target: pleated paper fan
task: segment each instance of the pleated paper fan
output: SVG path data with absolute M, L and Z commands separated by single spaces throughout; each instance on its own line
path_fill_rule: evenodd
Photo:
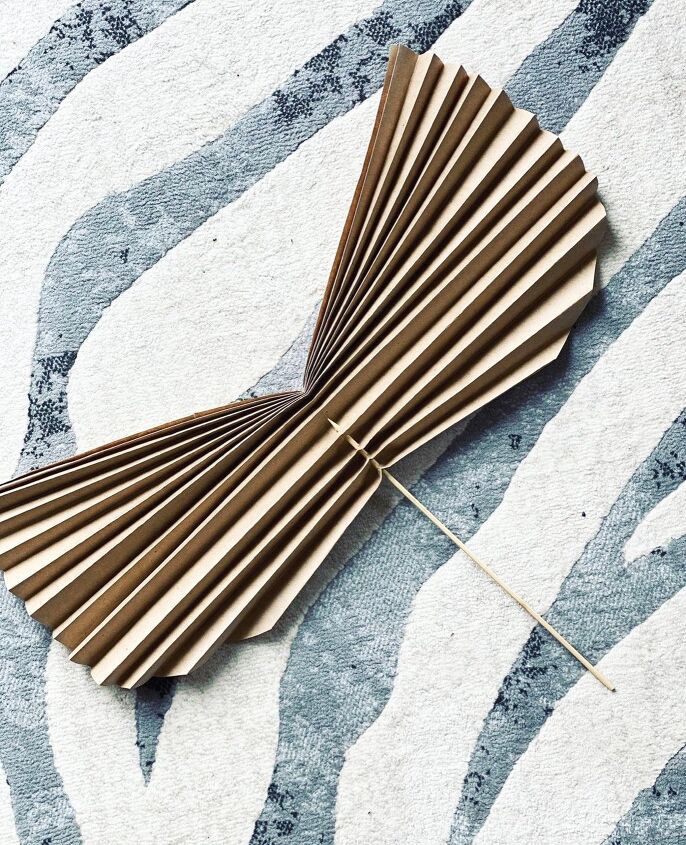
M 162 426 L 30 473 L 0 486 L 0 562 L 8 587 L 25 601 L 29 612 L 72 650 L 71 659 L 91 666 L 94 680 L 133 688 L 153 676 L 185 675 L 201 663 L 222 643 L 252 637 L 271 629 L 379 485 L 386 468 L 556 358 L 593 290 L 597 247 L 604 228 L 604 210 L 596 196 L 596 180 L 556 136 L 540 128 L 533 114 L 514 108 L 506 94 L 460 68 L 398 46 L 392 50 L 372 137 L 327 286 L 308 357 L 302 390 L 246 400 Z

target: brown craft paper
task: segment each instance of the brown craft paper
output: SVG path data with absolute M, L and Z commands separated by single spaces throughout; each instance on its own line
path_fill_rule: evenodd
M 382 467 L 387 467 L 557 357 L 570 330 L 593 291 L 597 246 L 603 232 L 604 211 L 596 196 L 596 181 L 554 135 L 541 129 L 533 115 L 513 107 L 506 94 L 459 67 L 444 66 L 436 56 L 393 47 L 374 129 L 316 324 L 301 391 L 251 399 L 180 420 L 35 471 L 0 486 L 0 562 L 9 588 L 25 600 L 28 610 L 72 650 L 72 660 L 90 665 L 95 681 L 135 687 L 155 675 L 186 675 L 223 643 L 251 637 L 271 629 L 378 486 Z M 366 452 L 352 449 L 346 433 Z

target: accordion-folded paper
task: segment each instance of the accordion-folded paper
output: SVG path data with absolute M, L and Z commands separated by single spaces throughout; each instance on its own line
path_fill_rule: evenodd
M 400 47 L 392 49 L 375 125 L 315 328 L 301 390 L 246 400 L 185 418 L 38 470 L 0 486 L 0 563 L 10 590 L 25 600 L 28 611 L 72 650 L 71 659 L 89 665 L 96 681 L 134 687 L 152 676 L 184 675 L 205 660 L 221 643 L 252 637 L 271 629 L 381 482 L 381 471 L 554 359 L 593 290 L 597 247 L 603 231 L 604 211 L 596 196 L 596 180 L 556 136 L 540 128 L 533 114 L 514 108 L 506 94 L 460 68 Z M 365 449 L 355 450 L 346 433 Z

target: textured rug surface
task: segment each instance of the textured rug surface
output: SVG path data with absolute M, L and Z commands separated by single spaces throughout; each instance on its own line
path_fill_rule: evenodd
M 0 478 L 164 421 L 250 394 L 298 386 L 309 335 L 372 125 L 389 45 L 398 41 L 466 65 L 540 117 L 598 176 L 611 228 L 600 255 L 600 286 L 558 363 L 400 464 L 398 476 L 611 677 L 619 691 L 611 695 L 490 584 L 418 512 L 383 487 L 273 634 L 224 650 L 188 680 L 150 684 L 133 694 L 101 687 L 0 587 L 0 845 L 209 843 L 213 845 L 653 845 L 686 843 L 686 186 L 686 18 L 681 0 L 313 0 L 282 4 L 267 0 L 0 0 Z

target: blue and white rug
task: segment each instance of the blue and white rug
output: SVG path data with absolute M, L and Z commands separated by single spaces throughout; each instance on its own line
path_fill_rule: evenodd
M 383 488 L 273 635 L 225 650 L 190 680 L 151 684 L 134 694 L 97 686 L 3 588 L 0 603 L 0 843 L 30 845 L 209 843 L 215 845 L 678 845 L 686 842 L 686 260 L 686 22 L 682 0 L 340 0 L 249 0 L 0 0 L 0 478 L 245 393 L 297 386 L 312 322 L 369 136 L 390 43 L 401 42 L 479 71 L 491 85 L 504 85 L 517 105 L 531 110 L 597 173 L 611 228 L 600 257 L 601 288 L 557 364 L 404 462 L 398 475 L 614 680 L 619 692 L 609 694 L 468 563 L 418 512 Z

